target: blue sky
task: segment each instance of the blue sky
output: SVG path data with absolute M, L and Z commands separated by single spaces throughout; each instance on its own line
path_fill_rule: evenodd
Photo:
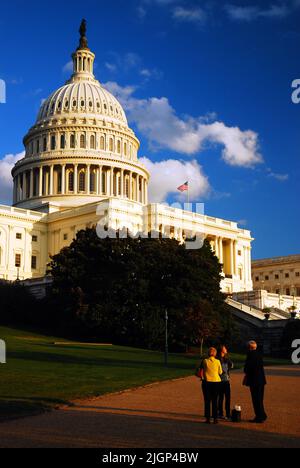
M 65 2 L 55 0 L 40 2 L 15 0 L 1 5 L 0 25 L 2 42 L 0 68 L 0 78 L 7 83 L 7 104 L 0 104 L 0 202 L 9 203 L 9 169 L 18 154 L 23 151 L 22 138 L 34 122 L 41 101 L 68 79 L 70 55 L 77 48 L 79 23 L 82 17 L 87 18 L 89 45 L 96 54 L 96 74 L 98 79 L 117 95 L 126 109 L 130 122 L 141 141 L 140 155 L 152 168 L 154 181 L 152 193 L 169 201 L 176 199 L 176 187 L 188 178 L 191 182 L 191 194 L 194 201 L 204 201 L 207 214 L 240 222 L 241 226 L 251 230 L 256 240 L 253 245 L 253 258 L 299 253 L 299 191 L 300 169 L 299 146 L 300 106 L 291 102 L 291 82 L 300 77 L 300 0 L 264 1 L 160 0 L 118 0 L 107 2 L 96 0 Z

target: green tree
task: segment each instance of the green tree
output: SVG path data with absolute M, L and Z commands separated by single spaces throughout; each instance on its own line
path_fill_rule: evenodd
M 175 347 L 183 347 L 188 343 L 200 341 L 196 331 L 201 329 L 204 336 L 204 328 L 218 330 L 222 338 L 229 321 L 223 319 L 224 309 L 224 298 L 220 290 L 221 268 L 207 241 L 200 250 L 188 250 L 173 239 L 132 239 L 108 238 L 99 240 L 94 228 L 79 232 L 72 244 L 53 257 L 49 269 L 53 277 L 52 295 L 49 299 L 55 305 L 53 318 L 63 327 L 79 331 L 85 329 L 98 338 L 125 344 L 155 348 L 161 348 L 164 340 L 164 322 L 165 310 L 168 310 L 170 327 L 169 332 L 170 346 Z M 202 319 L 202 329 L 199 324 Z M 205 333 L 206 338 L 210 333 Z

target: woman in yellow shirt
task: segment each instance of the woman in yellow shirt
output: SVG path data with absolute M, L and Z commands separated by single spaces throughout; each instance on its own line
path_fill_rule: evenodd
M 210 425 L 211 416 L 212 416 L 216 425 L 218 422 L 218 411 L 217 404 L 220 384 L 221 382 L 221 376 L 223 372 L 221 362 L 216 358 L 217 354 L 217 350 L 213 347 L 209 349 L 208 358 L 204 359 L 201 365 L 200 370 L 200 376 L 202 380 L 202 387 L 205 405 L 205 413 L 206 423 Z

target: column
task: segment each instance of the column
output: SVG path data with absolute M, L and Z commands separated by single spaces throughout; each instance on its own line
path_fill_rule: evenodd
M 219 259 L 221 264 L 223 264 L 224 261 L 223 256 L 223 238 L 221 237 L 219 237 Z
M 234 258 L 233 256 L 234 264 L 234 275 L 236 275 L 238 274 L 237 267 L 238 260 L 237 256 L 238 258 L 237 246 L 237 242 L 235 239 L 233 242 L 233 254 Z
M 146 179 L 145 179 L 144 183 L 145 181 L 145 205 L 148 205 L 148 183 Z
M 50 179 L 49 183 L 50 187 L 49 188 L 49 195 L 53 195 L 54 191 L 54 167 L 52 164 L 50 167 Z
M 39 197 L 42 197 L 43 193 L 43 169 L 42 165 L 39 169 Z
M 129 199 L 132 200 L 133 196 L 132 183 L 133 179 L 132 181 L 132 172 L 130 172 L 129 177 Z
M 96 184 L 95 188 L 96 194 L 99 195 L 99 167 L 97 167 L 95 171 L 95 181 L 96 183 L 95 186 Z
M 89 196 L 90 192 L 90 165 L 87 165 L 86 168 L 86 192 Z
M 125 170 L 121 169 L 121 194 L 120 194 L 123 199 L 124 197 L 124 171 Z
M 66 165 L 62 165 L 61 168 L 61 191 L 62 195 L 64 195 L 66 191 Z
M 102 195 L 103 194 L 103 190 L 102 181 L 103 170 L 102 166 L 99 166 L 99 175 L 98 173 L 99 181 L 99 195 Z
M 114 196 L 114 169 L 115 168 L 111 167 L 110 172 L 110 196 Z
M 75 164 L 74 167 L 74 194 L 77 194 L 78 192 L 78 164 Z
M 26 172 L 23 172 L 22 176 L 23 178 L 22 194 L 22 200 L 25 200 L 26 198 L 27 187 L 26 180 Z
M 140 177 L 137 173 L 136 175 L 135 184 L 135 200 L 138 202 L 140 202 L 140 198 L 139 185 L 139 181 Z
M 230 243 L 230 273 L 233 277 L 234 275 L 234 242 L 231 238 Z
M 248 256 L 248 269 L 249 281 L 251 281 L 252 277 L 252 272 L 251 255 L 251 247 L 249 247 L 247 248 Z
M 219 238 L 217 237 L 216 236 L 214 241 L 215 245 L 215 254 L 217 257 L 218 259 L 219 257 Z

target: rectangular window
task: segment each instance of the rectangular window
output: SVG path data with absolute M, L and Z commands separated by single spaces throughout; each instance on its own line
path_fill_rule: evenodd
M 68 234 L 64 234 L 63 237 L 63 238 L 65 241 L 68 240 Z
M 32 270 L 36 270 L 37 268 L 37 258 L 36 256 L 32 256 L 31 261 L 31 266 Z
M 296 272 L 295 275 L 296 277 L 300 277 L 300 272 Z
M 18 240 L 22 240 L 22 234 L 20 233 L 16 233 L 16 239 Z
M 279 275 L 277 274 L 275 274 L 275 279 L 279 280 L 277 279 L 279 279 Z
M 268 281 L 269 281 L 269 276 L 265 276 L 265 280 Z
M 285 278 L 289 278 L 290 274 L 289 276 L 289 273 L 286 273 L 285 276 Z
M 37 242 L 38 241 L 38 237 L 35 235 L 33 235 L 32 238 L 32 242 Z
M 255 281 L 258 282 L 259 281 L 259 277 L 257 276 L 256 275 Z
M 21 254 L 16 254 L 15 257 L 15 266 L 16 268 L 20 268 L 21 266 Z

